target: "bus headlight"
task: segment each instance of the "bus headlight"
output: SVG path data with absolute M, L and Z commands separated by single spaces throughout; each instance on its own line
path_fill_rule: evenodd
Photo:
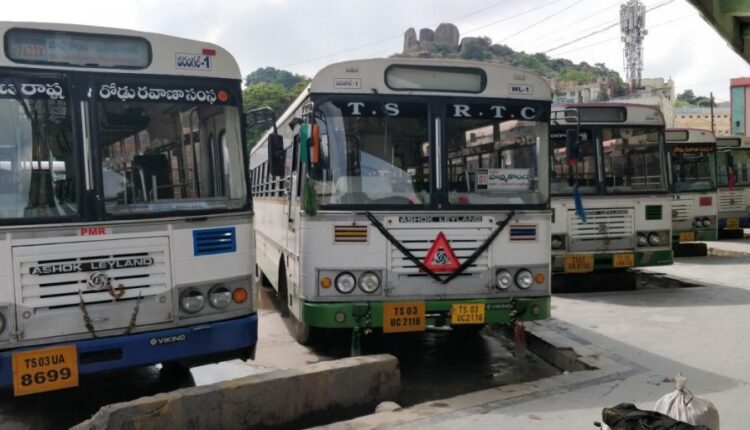
M 180 306 L 183 311 L 190 314 L 194 314 L 202 310 L 205 305 L 205 296 L 199 290 L 192 288 L 188 288 L 181 293 L 180 298 Z
M 699 228 L 703 226 L 703 222 L 700 218 L 696 218 L 694 222 L 694 227 Z
M 558 235 L 554 235 L 551 239 L 551 246 L 553 250 L 558 250 L 563 248 L 564 246 L 564 241 L 563 237 Z
M 638 233 L 637 236 L 637 242 L 639 246 L 647 246 L 648 244 L 648 239 L 645 233 Z
M 348 294 L 352 292 L 356 287 L 357 282 L 353 274 L 349 272 L 342 272 L 336 276 L 334 283 L 336 290 L 344 294 Z
M 522 289 L 527 289 L 533 285 L 534 280 L 534 276 L 530 271 L 525 269 L 521 269 L 516 273 L 515 280 L 517 286 Z
M 209 298 L 209 303 L 213 308 L 220 309 L 225 309 L 231 304 L 232 300 L 232 294 L 229 289 L 221 285 L 215 285 L 210 291 L 208 296 Z
M 650 232 L 648 236 L 648 241 L 651 245 L 656 246 L 661 244 L 661 238 L 658 232 Z
M 380 279 L 378 275 L 373 272 L 369 271 L 363 273 L 359 278 L 359 288 L 366 293 L 371 294 L 377 291 L 380 286 Z
M 506 290 L 512 286 L 513 280 L 512 276 L 507 270 L 501 270 L 496 273 L 496 288 L 502 290 Z
M 712 221 L 710 218 L 704 217 L 702 221 L 702 225 L 705 227 L 709 227 L 712 225 Z

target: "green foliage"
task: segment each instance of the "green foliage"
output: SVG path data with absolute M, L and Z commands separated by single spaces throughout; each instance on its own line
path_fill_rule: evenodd
M 465 60 L 484 61 L 488 60 L 493 57 L 490 49 L 491 39 L 487 37 L 481 37 L 467 42 L 465 41 L 460 50 L 460 57 Z
M 282 70 L 271 67 L 266 67 L 264 68 L 259 68 L 246 76 L 245 85 L 249 86 L 262 83 L 271 83 L 283 85 L 286 89 L 290 89 L 301 81 L 309 81 L 305 76 L 297 75 L 285 70 Z
M 711 98 L 704 96 L 696 96 L 692 89 L 686 89 L 676 97 L 676 105 L 680 106 L 695 105 L 700 106 L 704 106 L 708 107 L 711 103 Z
M 247 80 L 254 82 L 246 87 L 243 91 L 243 105 L 245 111 L 262 107 L 270 107 L 278 117 L 279 117 L 304 89 L 309 82 L 308 78 L 298 75 L 293 75 L 289 72 L 268 67 L 259 69 L 248 75 Z M 267 127 L 258 126 L 247 130 L 247 139 L 249 147 L 253 147 L 270 126 L 270 123 Z M 269 69 L 276 72 L 275 76 L 294 76 L 296 80 L 288 87 L 284 84 L 280 82 L 271 82 L 255 81 L 264 77 L 271 76 L 271 74 L 267 73 Z
M 596 81 L 597 77 L 597 74 L 593 72 L 573 69 L 566 69 L 560 76 L 560 80 L 567 81 L 575 82 L 577 84 L 584 84 Z

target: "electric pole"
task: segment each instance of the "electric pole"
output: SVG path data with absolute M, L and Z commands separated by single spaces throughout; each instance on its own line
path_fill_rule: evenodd
M 635 94 L 636 90 L 640 87 L 643 67 L 643 41 L 646 34 L 645 23 L 646 7 L 638 0 L 630 0 L 626 3 L 620 6 L 621 40 L 624 44 L 623 57 L 624 55 L 624 66 L 626 74 L 626 78 L 630 86 L 631 93 Z

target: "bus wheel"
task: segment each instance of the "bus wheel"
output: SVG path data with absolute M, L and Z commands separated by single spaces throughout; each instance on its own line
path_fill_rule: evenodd
M 287 285 L 287 280 L 285 266 L 282 262 L 279 271 L 278 286 L 278 290 L 277 295 L 279 303 L 280 311 L 280 315 L 285 318 L 289 317 L 289 307 Z
M 465 325 L 455 325 L 451 326 L 454 334 L 459 335 L 467 335 L 476 334 L 480 332 L 485 326 L 485 324 L 469 324 Z
M 292 316 L 294 329 L 295 333 L 294 333 L 296 341 L 300 344 L 306 346 L 312 346 L 318 343 L 321 337 L 321 331 L 323 330 L 317 327 L 313 327 L 308 324 L 299 321 L 296 317 Z

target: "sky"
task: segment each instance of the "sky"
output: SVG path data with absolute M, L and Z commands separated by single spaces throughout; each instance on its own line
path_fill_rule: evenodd
M 596 32 L 619 21 L 619 0 L 262 0 L 46 0 L 23 0 L 3 3 L 3 20 L 77 23 L 155 32 L 213 42 L 229 50 L 237 60 L 244 75 L 260 67 L 271 66 L 310 76 L 329 63 L 348 59 L 382 57 L 401 51 L 406 28 L 436 27 L 440 22 L 451 22 L 457 25 L 462 36 L 487 36 L 514 49 L 529 52 L 544 52 L 551 57 L 567 58 L 575 62 L 602 63 L 624 75 L 619 25 Z M 686 0 L 642 0 L 648 8 L 667 3 L 647 13 L 643 77 L 672 77 L 679 92 L 691 87 L 696 94 L 705 95 L 712 91 L 719 101 L 729 100 L 729 78 L 750 75 L 750 67 L 702 18 Z M 573 40 L 596 33 L 579 41 Z

